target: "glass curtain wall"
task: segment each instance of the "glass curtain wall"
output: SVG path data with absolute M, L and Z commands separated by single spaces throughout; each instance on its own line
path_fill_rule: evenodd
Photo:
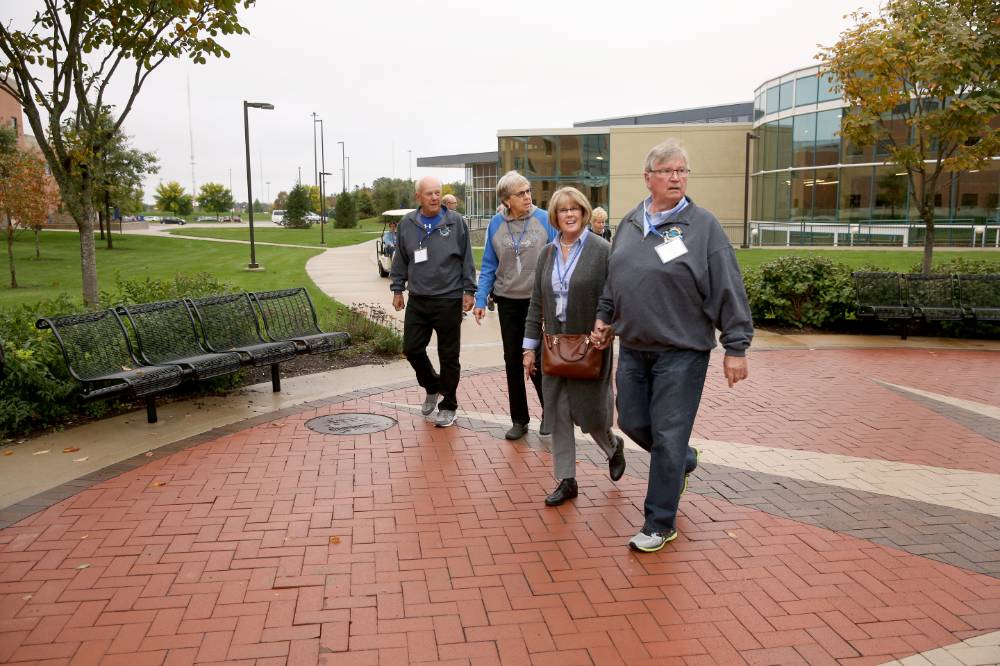
M 500 174 L 516 169 L 532 183 L 534 204 L 545 209 L 553 193 L 561 187 L 572 186 L 580 190 L 590 201 L 594 207 L 600 206 L 609 209 L 610 157 L 610 134 L 586 134 L 582 135 L 557 135 L 510 137 L 502 137 L 499 142 Z
M 489 163 L 473 164 L 466 167 L 466 181 L 468 185 L 466 191 L 466 216 L 471 228 L 485 227 L 496 212 L 497 202 L 496 203 L 497 163 Z
M 857 147 L 840 139 L 844 109 L 831 103 L 840 100 L 836 82 L 814 73 L 805 73 L 792 79 L 774 83 L 758 90 L 755 100 L 756 142 L 753 162 L 751 211 L 754 220 L 777 222 L 843 222 L 853 224 L 911 224 L 920 222 L 919 208 L 908 178 L 900 167 L 885 164 L 887 142 L 877 146 Z M 1000 159 L 996 159 L 980 170 L 944 175 L 933 197 L 936 221 L 943 225 L 965 225 L 1000 224 Z M 906 143 L 910 133 L 898 110 L 887 118 L 893 143 Z

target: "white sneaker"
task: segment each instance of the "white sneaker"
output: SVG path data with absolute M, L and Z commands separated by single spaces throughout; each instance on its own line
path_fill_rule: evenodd
M 628 545 L 632 549 L 641 552 L 648 553 L 655 552 L 663 548 L 665 544 L 675 539 L 678 535 L 677 530 L 673 529 L 668 532 L 664 533 L 655 532 L 651 534 L 647 534 L 641 531 L 630 540 Z
M 430 416 L 436 409 L 440 394 L 436 393 L 428 393 L 422 404 L 421 413 L 425 416 Z
M 437 417 L 433 420 L 436 427 L 447 427 L 452 426 L 455 422 L 457 417 L 456 410 L 447 410 L 443 409 L 438 411 Z

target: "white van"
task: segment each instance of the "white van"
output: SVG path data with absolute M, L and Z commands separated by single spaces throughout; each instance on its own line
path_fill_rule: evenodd
M 271 221 L 276 224 L 280 226 L 284 226 L 284 220 L 285 210 L 281 209 L 274 209 L 271 214 Z

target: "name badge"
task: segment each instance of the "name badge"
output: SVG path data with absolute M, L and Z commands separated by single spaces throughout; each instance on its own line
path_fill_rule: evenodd
M 414 263 L 422 263 L 427 261 L 428 257 L 428 248 L 420 248 L 415 251 L 414 256 Z
M 682 238 L 677 237 L 673 240 L 659 245 L 655 248 L 661 262 L 665 264 L 687 253 L 687 249 Z

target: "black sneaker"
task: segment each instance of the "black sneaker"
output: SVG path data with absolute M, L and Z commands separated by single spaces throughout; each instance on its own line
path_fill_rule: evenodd
M 626 462 L 624 454 L 624 441 L 620 436 L 614 435 L 613 437 L 616 442 L 616 448 L 609 460 L 609 475 L 612 481 L 618 481 L 624 474 L 626 467 Z
M 527 424 L 514 423 L 510 429 L 505 434 L 505 439 L 510 440 L 517 440 L 523 438 L 528 431 Z

